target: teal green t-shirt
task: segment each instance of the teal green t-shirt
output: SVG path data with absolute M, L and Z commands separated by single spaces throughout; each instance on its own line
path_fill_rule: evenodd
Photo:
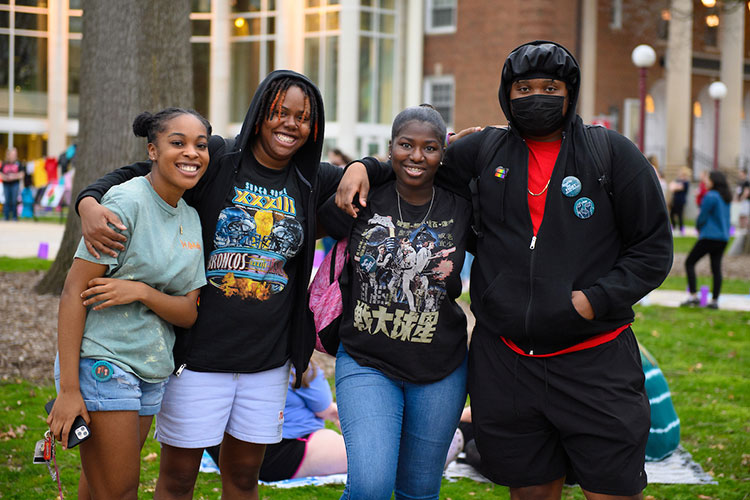
M 180 199 L 177 207 L 172 207 L 159 196 L 145 177 L 137 177 L 110 189 L 102 199 L 102 204 L 118 215 L 127 229 L 123 234 L 128 238 L 124 250 L 115 258 L 105 255 L 98 259 L 90 255 L 82 239 L 74 257 L 108 266 L 105 277 L 143 282 L 165 294 L 182 296 L 201 287 L 206 283 L 204 267 L 201 226 L 197 212 Z M 156 382 L 166 379 L 174 368 L 172 349 L 175 341 L 174 328 L 139 301 L 95 311 L 88 307 L 80 357 L 110 361 L 147 382 Z

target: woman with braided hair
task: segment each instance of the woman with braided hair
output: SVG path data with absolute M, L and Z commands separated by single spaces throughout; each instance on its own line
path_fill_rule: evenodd
M 178 336 L 175 352 L 176 372 L 170 379 L 156 425 L 156 435 L 163 447 L 155 498 L 191 498 L 203 449 L 222 443 L 219 464 L 222 472 L 223 498 L 257 498 L 257 478 L 266 445 L 281 441 L 283 413 L 291 365 L 299 376 L 305 371 L 316 340 L 310 310 L 297 306 L 306 302 L 306 288 L 311 274 L 316 234 L 316 212 L 320 203 L 334 193 L 343 170 L 320 161 L 325 124 L 321 93 L 305 76 L 283 69 L 269 74 L 255 93 L 239 135 L 232 141 L 213 135 L 209 141 L 210 162 L 205 177 L 183 196 L 198 211 L 202 226 L 207 285 L 203 287 L 195 325 Z M 150 162 L 138 162 L 109 174 L 82 191 L 77 200 L 84 236 L 89 252 L 111 254 L 122 248 L 123 237 L 107 225 L 123 228 L 119 219 L 97 203 L 110 187 L 151 170 Z

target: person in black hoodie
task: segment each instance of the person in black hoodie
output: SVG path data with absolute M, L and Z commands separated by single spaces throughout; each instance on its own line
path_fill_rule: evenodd
M 320 161 L 325 123 L 322 98 L 314 84 L 301 74 L 284 70 L 271 72 L 257 89 L 240 132 L 234 141 L 213 135 L 209 141 L 210 162 L 206 173 L 197 186 L 185 193 L 184 199 L 198 211 L 202 226 L 207 285 L 203 287 L 195 326 L 178 336 L 175 351 L 176 372 L 169 381 L 155 432 L 163 447 L 155 498 L 191 498 L 204 448 L 222 443 L 220 461 L 224 498 L 245 495 L 257 499 L 257 477 L 266 444 L 280 442 L 290 363 L 299 375 L 305 371 L 315 343 L 312 316 L 306 305 L 306 291 L 313 266 L 317 206 L 334 193 L 343 170 Z M 86 245 L 93 254 L 121 249 L 122 235 L 108 227 L 108 223 L 122 230 L 121 221 L 96 203 L 111 186 L 150 171 L 151 162 L 139 162 L 110 173 L 82 191 L 77 200 Z
M 482 458 L 482 473 L 495 482 L 511 487 L 511 499 L 560 498 L 564 482 L 578 481 L 587 498 L 640 498 L 647 481 L 643 465 L 650 420 L 638 347 L 630 326 L 634 319 L 633 304 L 662 283 L 672 264 L 672 242 L 666 206 L 652 166 L 629 140 L 613 131 L 606 131 L 611 150 L 608 172 L 600 173 L 586 139 L 587 130 L 575 112 L 580 84 L 580 67 L 567 49 L 553 42 L 537 41 L 521 45 L 509 54 L 502 71 L 498 100 L 509 122 L 509 128 L 487 128 L 451 144 L 438 176 L 468 196 L 469 181 L 476 180 L 475 215 L 481 215 L 470 289 L 476 324 L 471 341 L 468 383 L 478 449 Z M 364 165 L 348 169 L 336 199 L 340 207 L 354 216 L 353 198 L 358 191 L 361 205 L 371 182 L 378 184 L 388 172 L 370 158 Z

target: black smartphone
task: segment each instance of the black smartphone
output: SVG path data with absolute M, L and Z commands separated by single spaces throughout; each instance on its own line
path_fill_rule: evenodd
M 75 418 L 70 430 L 67 448 L 69 449 L 74 447 L 87 439 L 91 436 L 90 430 L 86 424 L 82 416 L 79 415 Z M 45 404 L 45 409 L 48 415 L 50 413 L 56 399 L 54 399 Z

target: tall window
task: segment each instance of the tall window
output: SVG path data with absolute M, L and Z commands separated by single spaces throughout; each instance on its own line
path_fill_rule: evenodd
M 622 29 L 623 25 L 623 4 L 622 0 L 611 0 L 610 13 L 610 21 L 609 25 L 610 29 L 617 30 Z
M 426 5 L 426 10 L 425 31 L 429 34 L 446 33 L 455 32 L 456 28 L 458 0 L 427 0 Z
M 78 9 L 72 10 L 75 3 L 71 1 L 69 15 L 68 54 L 68 118 L 79 118 L 79 112 L 80 72 L 81 62 L 82 20 L 82 11 L 79 4 Z
M 337 113 L 338 53 L 340 36 L 340 13 L 341 7 L 338 0 L 305 0 L 305 7 L 304 73 L 315 82 L 322 92 L 327 121 L 336 121 Z
M 1 115 L 36 117 L 46 116 L 47 108 L 47 35 L 48 23 L 47 8 L 12 3 L 0 5 L 0 111 Z M 36 3 L 27 1 L 22 4 Z
M 230 108 L 231 120 L 238 123 L 243 121 L 255 90 L 263 77 L 273 69 L 276 35 L 276 0 L 238 0 L 233 2 L 230 29 L 232 34 L 230 39 L 231 75 L 230 91 L 231 95 Z
M 398 26 L 395 0 L 361 0 L 360 20 L 359 105 L 358 121 L 369 123 L 391 123 L 395 109 L 394 78 L 397 48 L 396 26 Z
M 455 96 L 455 82 L 453 76 L 441 76 L 437 77 L 425 77 L 424 100 L 434 106 L 442 116 L 449 128 L 453 126 L 454 122 Z
M 209 116 L 210 54 L 211 14 L 209 0 L 193 0 L 192 11 L 190 16 L 191 24 L 191 43 L 193 74 L 194 101 L 193 105 L 196 110 L 204 116 Z

